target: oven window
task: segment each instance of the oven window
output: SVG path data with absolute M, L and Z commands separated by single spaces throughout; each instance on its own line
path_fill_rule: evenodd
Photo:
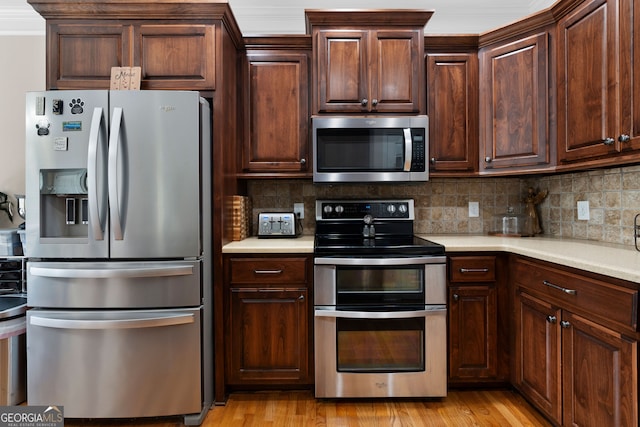
M 389 306 L 418 305 L 425 305 L 425 282 L 424 265 L 414 266 L 408 265 L 406 266 L 363 266 L 353 267 L 341 266 L 336 269 L 336 298 L 337 304 L 344 307 L 382 305 Z
M 356 319 L 338 318 L 336 323 L 337 333 L 337 372 L 376 373 L 407 372 L 420 372 L 425 370 L 425 351 L 424 347 L 425 325 L 424 317 L 402 319 Z
M 422 292 L 424 288 L 424 265 L 419 266 L 400 266 L 396 267 L 392 266 L 376 267 L 369 266 L 359 267 L 343 267 L 337 269 L 336 273 L 337 293 L 360 292 L 384 292 L 388 293 L 401 292 Z

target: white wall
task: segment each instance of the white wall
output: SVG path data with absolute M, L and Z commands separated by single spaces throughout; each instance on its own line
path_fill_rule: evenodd
M 23 221 L 17 214 L 17 203 L 14 194 L 24 194 L 25 190 L 25 91 L 45 90 L 45 36 L 0 36 L 0 45 L 1 59 L 4 63 L 0 65 L 0 191 L 8 195 L 14 204 L 14 223 L 10 222 L 5 212 L 0 212 L 0 228 L 15 228 Z

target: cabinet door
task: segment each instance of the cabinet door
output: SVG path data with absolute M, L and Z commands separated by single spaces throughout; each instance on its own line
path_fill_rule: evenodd
M 618 0 L 590 0 L 559 21 L 558 28 L 558 152 L 559 162 L 582 160 L 620 152 L 620 142 L 616 139 L 619 100 L 618 69 Z
M 620 134 L 618 138 L 623 153 L 627 150 L 640 150 L 640 74 L 637 70 L 637 65 L 640 61 L 640 15 L 640 0 L 622 0 L 620 4 L 620 56 L 620 76 L 619 80 L 622 105 L 621 106 Z M 628 138 L 628 142 L 623 142 Z
M 611 330 L 572 313 L 564 312 L 562 321 L 564 417 L 564 425 L 579 426 L 592 426 L 637 425 L 638 419 L 637 356 L 637 342 Z
M 561 363 L 559 323 L 561 313 L 560 309 L 522 292 L 517 292 L 514 306 L 515 312 L 515 343 L 514 384 L 523 394 L 529 400 L 554 421 L 561 423 L 562 400 L 560 371 Z
M 449 346 L 450 350 L 449 359 L 449 379 L 453 382 L 495 378 L 497 374 L 497 296 L 495 286 L 491 285 L 476 285 L 474 286 L 455 286 L 449 288 Z
M 146 24 L 134 27 L 134 62 L 141 67 L 141 87 L 145 89 L 215 90 L 215 26 L 195 24 L 157 25 Z
M 290 172 L 305 173 L 309 172 L 309 133 L 308 128 L 309 106 L 308 96 L 309 78 L 308 69 L 309 55 L 304 53 L 278 54 L 254 54 L 248 53 L 248 97 L 247 101 L 248 129 L 243 152 L 243 169 L 248 172 Z
M 441 172 L 475 172 L 478 167 L 478 63 L 477 54 L 459 53 L 461 54 L 427 54 L 426 61 L 427 89 L 427 112 L 429 123 L 430 170 L 436 175 Z
M 368 110 L 368 81 L 367 74 L 369 65 L 367 56 L 368 44 L 368 31 L 330 31 L 322 30 L 317 32 L 317 55 L 316 59 L 317 81 L 315 85 L 317 92 L 316 108 L 318 112 L 359 112 Z
M 548 61 L 549 49 L 548 32 L 543 32 L 504 45 L 487 48 L 481 52 L 481 68 L 480 111 L 481 171 L 496 171 L 509 168 L 538 167 L 548 165 L 550 161 L 549 140 L 549 111 L 548 107 L 549 67 Z
M 96 22 L 90 25 L 86 24 L 62 23 L 47 23 L 47 87 L 51 89 L 106 89 L 110 88 L 111 67 L 132 66 L 131 43 L 131 27 L 115 23 Z
M 306 288 L 293 289 L 255 288 L 244 289 L 232 287 L 230 301 L 229 350 L 227 354 L 228 384 L 306 384 L 310 382 L 309 353 L 308 293 Z
M 369 62 L 363 64 L 368 68 L 370 83 L 370 94 L 368 100 L 368 110 L 376 112 L 394 112 L 419 113 L 421 109 L 421 95 L 423 91 L 423 61 L 422 44 L 420 39 L 421 31 L 410 29 L 372 30 L 369 52 Z

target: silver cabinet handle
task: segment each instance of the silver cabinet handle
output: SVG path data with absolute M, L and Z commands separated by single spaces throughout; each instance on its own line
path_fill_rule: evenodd
M 618 141 L 622 143 L 626 143 L 630 141 L 631 139 L 629 135 L 625 134 L 621 134 L 618 138 Z
M 307 159 L 304 158 L 300 159 L 300 161 L 301 165 L 305 165 L 306 164 L 306 160 Z
M 567 294 L 572 295 L 576 295 L 578 291 L 571 289 L 565 288 L 554 284 L 545 280 L 543 282 L 544 285 L 549 287 L 555 289 L 559 290 Z
M 562 328 L 566 328 L 565 329 L 570 327 L 571 325 L 569 321 L 561 321 L 560 324 Z
M 368 99 L 365 98 L 361 100 L 361 104 L 362 106 L 366 106 L 368 103 Z
M 459 299 L 459 295 L 457 294 L 453 294 L 453 299 L 454 301 L 458 301 Z
M 375 107 L 378 105 L 378 101 L 377 99 L 373 99 L 372 102 L 372 106 Z
M 613 145 L 615 143 L 615 139 L 610 137 L 603 139 L 603 144 L 607 146 Z
M 435 157 L 433 157 L 430 159 L 430 163 L 433 165 L 435 165 L 437 161 Z
M 299 301 L 303 301 L 305 300 L 305 296 L 304 295 L 300 295 L 298 298 Z
M 460 273 L 485 273 L 489 272 L 489 268 L 460 268 Z
M 254 270 L 254 274 L 280 274 L 284 271 L 281 269 L 277 270 Z
M 549 323 L 555 324 L 557 321 L 557 317 L 552 315 L 548 315 L 546 319 Z
M 486 158 L 485 156 L 485 161 L 486 163 L 490 163 L 492 160 L 492 158 L 488 156 Z

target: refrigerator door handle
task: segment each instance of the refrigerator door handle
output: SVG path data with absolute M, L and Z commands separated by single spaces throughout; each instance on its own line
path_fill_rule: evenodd
M 76 279 L 91 278 L 129 278 L 152 277 L 160 277 L 189 275 L 193 275 L 193 266 L 189 265 L 177 265 L 173 266 L 151 267 L 129 268 L 105 269 L 95 268 L 97 269 L 79 269 L 55 268 L 31 266 L 29 270 L 31 275 L 36 276 L 54 278 Z
M 104 233 L 102 227 L 102 222 L 99 216 L 97 184 L 97 161 L 98 143 L 102 121 L 103 109 L 100 107 L 95 107 L 93 113 L 89 137 L 88 150 L 87 179 L 88 187 L 89 223 L 93 230 L 93 234 L 96 240 L 104 240 Z
M 34 326 L 62 329 L 102 330 L 127 329 L 136 329 L 158 327 L 163 327 L 187 324 L 194 322 L 194 315 L 190 313 L 186 314 L 169 314 L 165 316 L 141 318 L 137 319 L 133 318 L 101 320 L 87 320 L 65 319 L 42 317 L 34 315 L 30 319 L 30 324 Z
M 115 107 L 113 111 L 112 122 L 110 131 L 108 157 L 108 187 L 111 224 L 115 240 L 123 240 L 122 228 L 118 202 L 118 189 L 117 168 L 118 152 L 120 140 L 120 133 L 122 117 L 123 112 L 121 107 Z

